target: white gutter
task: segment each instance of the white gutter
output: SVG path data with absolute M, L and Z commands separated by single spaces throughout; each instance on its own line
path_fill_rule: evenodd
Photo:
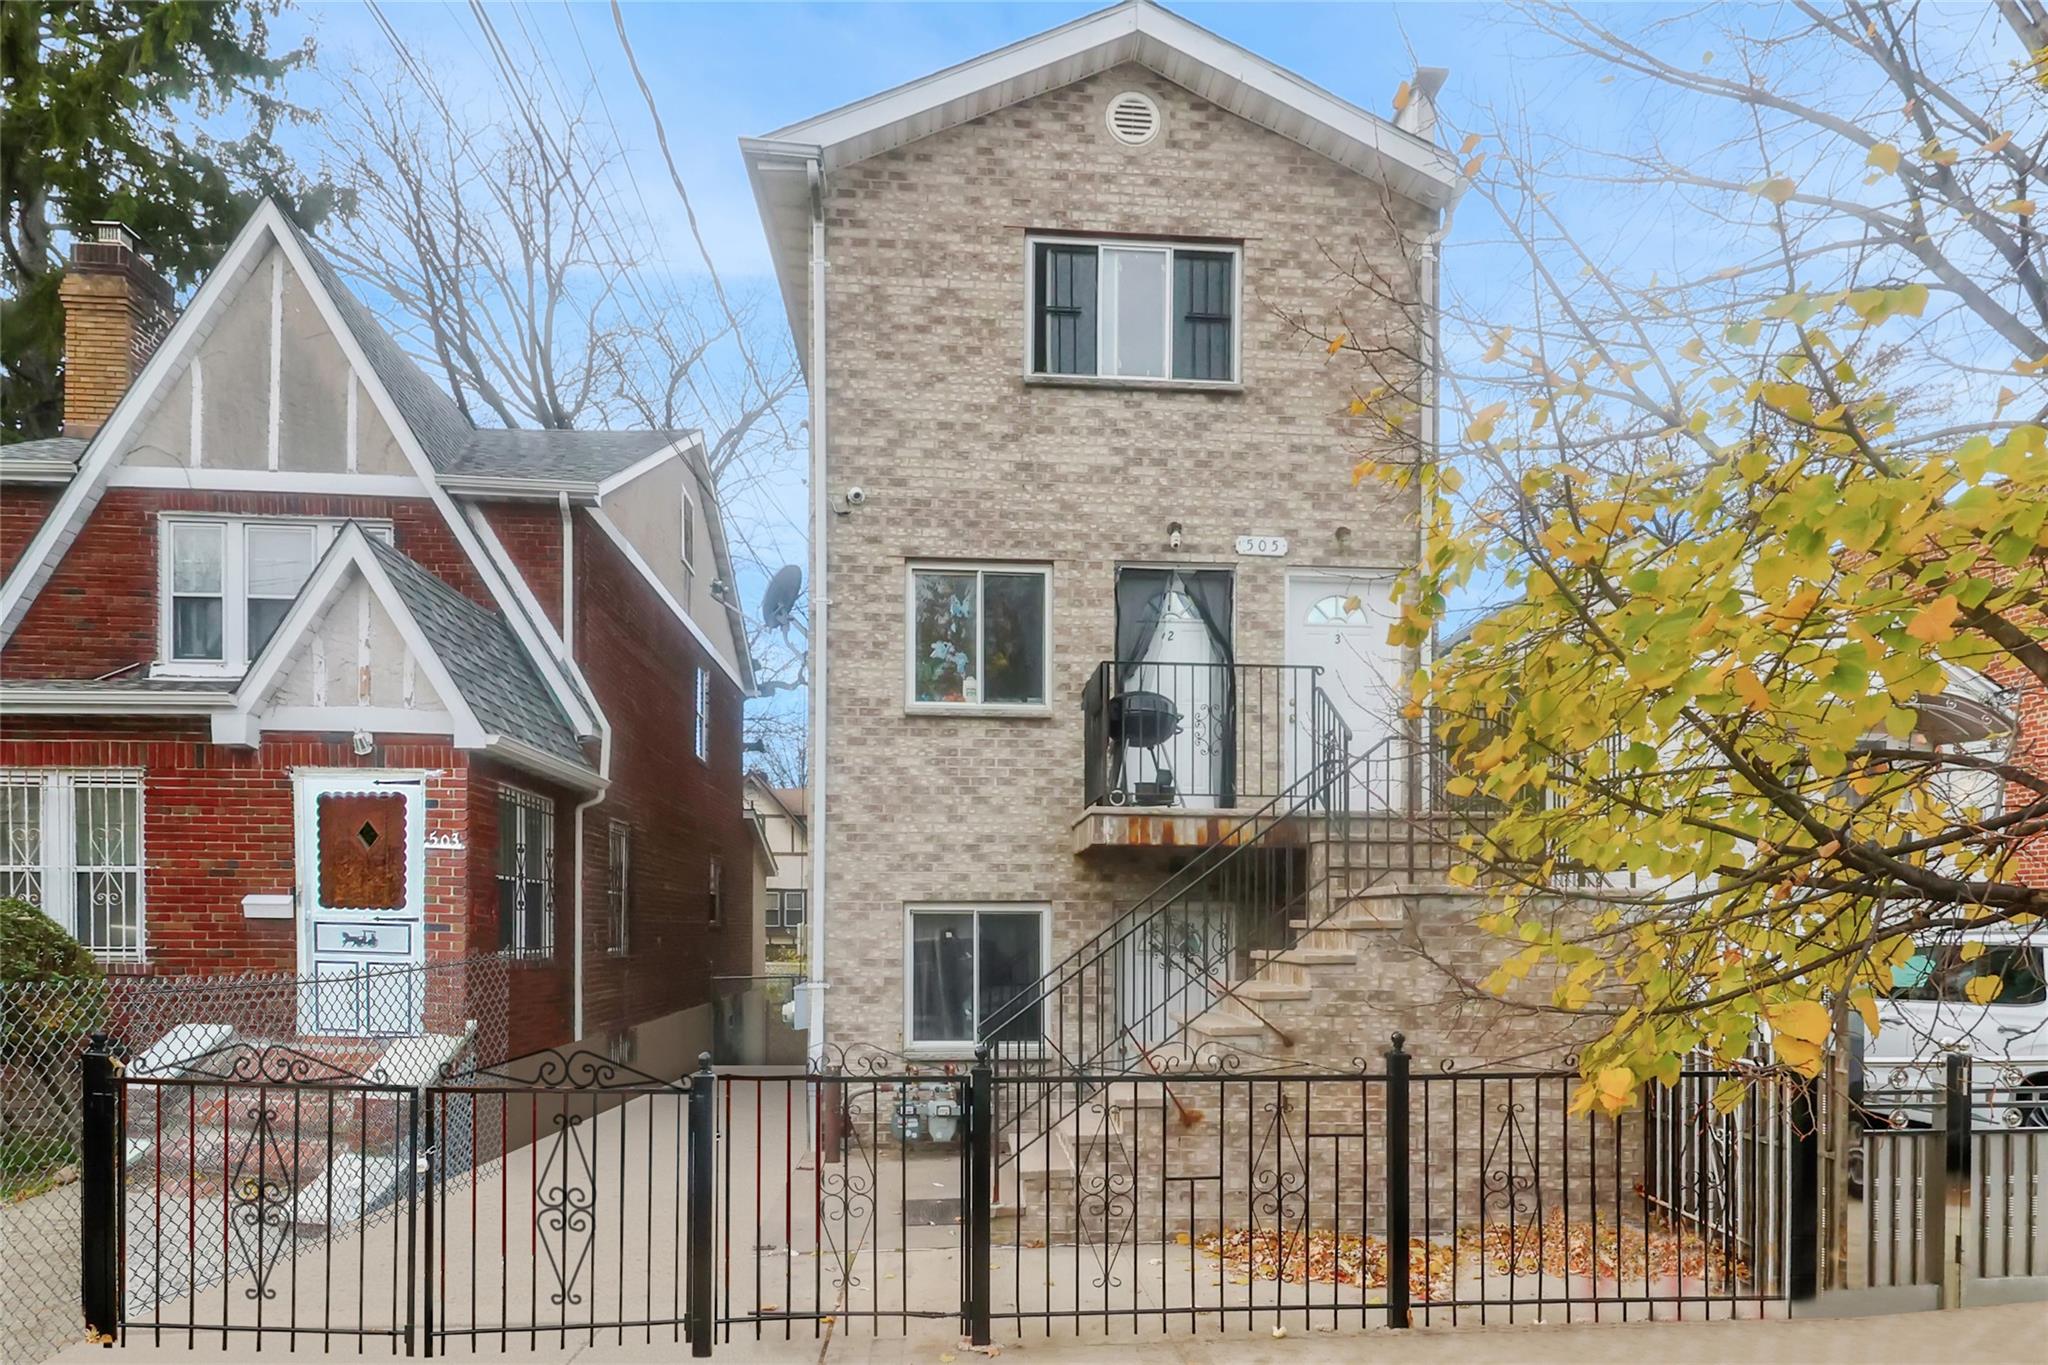
M 604 800 L 609 783 L 612 752 L 612 731 L 608 719 L 576 662 L 573 651 L 575 599 L 574 595 L 573 516 L 565 494 L 562 500 L 562 617 L 563 663 L 592 700 L 592 711 L 598 727 L 600 750 L 598 774 L 601 785 L 591 796 L 575 805 L 573 817 L 574 854 L 572 1036 L 580 1042 L 585 1032 L 585 816 L 587 811 Z
M 826 953 L 827 888 L 828 732 L 828 690 L 826 540 L 829 517 L 826 492 L 827 414 L 824 185 L 820 161 L 815 155 L 806 161 L 811 203 L 809 307 L 811 363 L 807 375 L 810 396 L 811 612 L 809 639 L 810 867 L 810 944 L 808 972 L 807 1048 L 813 1060 L 822 1057 L 825 1049 Z

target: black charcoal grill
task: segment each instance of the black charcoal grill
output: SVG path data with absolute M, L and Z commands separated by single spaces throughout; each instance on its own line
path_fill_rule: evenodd
M 1110 699 L 1108 710 L 1108 731 L 1115 757 L 1115 776 L 1109 795 L 1112 805 L 1171 805 L 1175 796 L 1175 775 L 1162 761 L 1159 750 L 1181 731 L 1182 717 L 1172 699 L 1158 692 L 1139 690 L 1118 694 Z M 1130 748 L 1144 749 L 1152 755 L 1153 768 L 1151 779 L 1127 783 L 1125 767 Z

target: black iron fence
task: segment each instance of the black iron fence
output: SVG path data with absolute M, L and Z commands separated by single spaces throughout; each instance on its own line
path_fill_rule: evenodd
M 1106 661 L 1098 665 L 1084 690 L 1084 792 L 1087 805 L 1226 809 L 1276 796 L 1309 771 L 1325 753 L 1329 723 L 1343 724 L 1331 707 L 1318 708 L 1318 667 L 1229 663 Z
M 421 1078 L 351 1075 L 283 1048 L 242 1054 L 202 1073 L 124 1076 L 104 1050 L 86 1056 L 85 1321 L 111 1336 L 303 1348 L 366 1344 L 409 1355 L 660 1340 L 709 1355 L 719 1343 L 839 1332 L 907 1333 L 920 1322 L 956 1327 L 974 1340 L 1071 1330 L 1257 1328 L 1769 1314 L 1814 1291 L 1819 1147 L 1806 1085 L 1765 1069 L 1696 1066 L 1616 1116 L 1574 1110 L 1574 1071 L 1415 1072 L 1398 1036 L 1385 1058 L 1349 1071 L 1240 1073 L 1213 1064 L 1126 1073 L 997 1074 L 986 1056 L 966 1070 L 908 1071 L 896 1059 L 836 1060 L 800 1073 L 700 1071 L 669 1082 L 590 1054 L 545 1054 L 503 1068 Z

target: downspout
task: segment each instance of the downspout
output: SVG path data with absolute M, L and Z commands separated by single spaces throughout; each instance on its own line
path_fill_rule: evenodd
M 828 727 L 828 657 L 826 649 L 829 601 L 826 578 L 827 492 L 826 487 L 827 423 L 824 181 L 820 161 L 815 155 L 806 161 L 811 211 L 809 271 L 810 364 L 808 368 L 810 407 L 811 576 L 811 616 L 808 643 L 809 664 L 810 840 L 810 940 L 808 974 L 807 1051 L 814 1060 L 825 1051 L 826 921 L 830 910 L 827 893 Z
M 585 813 L 604 800 L 608 787 L 613 735 L 607 718 L 591 693 L 591 708 L 599 730 L 599 791 L 575 806 L 573 814 L 574 857 L 572 979 L 572 1038 L 581 1041 L 585 1032 L 585 874 L 586 868 Z M 561 528 L 562 636 L 565 666 L 589 694 L 589 687 L 575 661 L 575 612 L 573 512 L 566 492 L 558 494 Z

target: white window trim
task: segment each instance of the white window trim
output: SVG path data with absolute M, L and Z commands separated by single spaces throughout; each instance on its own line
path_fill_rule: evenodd
M 1041 979 L 1052 962 L 1051 905 L 1045 902 L 917 902 L 905 904 L 902 925 L 902 1033 L 905 1055 L 936 1059 L 954 1059 L 973 1056 L 975 1040 L 921 1040 L 914 1037 L 914 985 L 915 953 L 914 920 L 917 915 L 936 913 L 971 914 L 974 918 L 976 939 L 975 950 L 978 973 L 979 921 L 982 912 L 1037 913 L 1040 923 Z M 1015 1043 L 1004 1045 L 1005 1055 L 1015 1055 L 1030 1045 Z
M 1197 239 L 1092 237 L 1053 233 L 1026 233 L 1025 242 L 1024 280 L 1023 379 L 1034 384 L 1110 387 L 1138 387 L 1235 391 L 1243 388 L 1243 249 L 1241 244 L 1212 242 Z M 1180 250 L 1229 255 L 1232 259 L 1232 335 L 1231 378 L 1224 380 L 1181 379 L 1171 376 L 1173 357 L 1173 286 L 1170 258 L 1164 310 L 1167 376 L 1163 377 L 1129 376 L 1104 373 L 1109 311 L 1102 306 L 1104 284 L 1100 253 L 1102 248 L 1172 251 Z M 1097 373 L 1093 375 L 1058 374 L 1037 369 L 1035 361 L 1038 247 L 1046 244 L 1097 247 Z
M 1053 651 L 1054 627 L 1054 565 L 1045 561 L 967 561 L 918 559 L 907 562 L 905 577 L 905 639 L 903 649 L 906 712 L 911 714 L 1043 717 L 1051 715 L 1055 663 Z M 919 700 L 916 688 L 917 640 L 916 615 L 916 582 L 919 572 L 1037 573 L 1044 581 L 1043 646 L 1045 701 L 1038 703 L 968 701 L 952 702 Z M 977 668 L 981 667 L 986 654 L 982 647 L 983 613 L 980 609 L 980 585 L 977 581 Z M 977 675 L 977 694 L 982 691 Z
M 144 771 L 133 768 L 27 769 L 0 769 L 0 784 L 34 784 L 40 789 L 39 834 L 40 847 L 41 911 L 77 939 L 76 875 L 78 868 L 74 794 L 81 780 L 89 784 L 131 786 L 136 794 L 137 809 L 135 861 L 126 865 L 135 875 L 136 946 L 125 949 L 90 948 L 96 960 L 133 965 L 148 961 L 147 866 L 146 839 L 147 797 Z
M 686 468 L 683 472 L 683 485 L 681 489 L 679 556 L 687 575 L 692 582 L 695 572 L 696 524 L 696 504 L 689 487 L 690 473 Z
M 324 557 L 347 518 L 163 512 L 158 514 L 157 631 L 156 657 L 149 676 L 177 678 L 237 678 L 246 673 L 250 664 L 247 636 L 247 533 L 250 526 L 306 526 L 314 529 L 314 567 Z M 173 654 L 173 525 L 215 524 L 223 528 L 222 598 L 223 608 L 221 661 L 174 659 Z M 391 544 L 394 533 L 391 521 L 357 519 L 367 532 Z

